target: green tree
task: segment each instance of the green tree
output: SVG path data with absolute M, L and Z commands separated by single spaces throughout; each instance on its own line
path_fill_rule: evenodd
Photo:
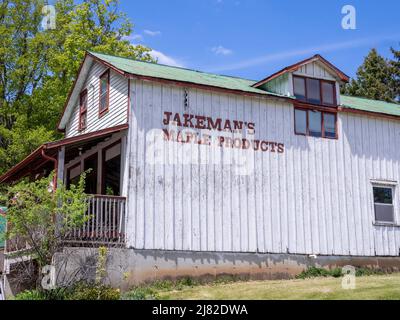
M 349 84 L 344 87 L 343 93 L 353 96 L 365 97 L 366 98 L 391 102 L 395 101 L 395 96 L 392 89 L 392 69 L 389 62 L 385 58 L 378 54 L 377 49 L 372 49 L 367 56 L 362 64 L 358 69 L 356 78 L 351 80 Z
M 394 48 L 390 48 L 393 55 L 393 60 L 389 61 L 392 69 L 392 78 L 393 76 L 392 83 L 392 87 L 393 93 L 397 100 L 400 101 L 400 50 L 395 50 Z
M 67 190 L 61 182 L 58 183 L 57 191 L 53 191 L 51 187 L 52 175 L 33 182 L 22 181 L 13 186 L 9 187 L 7 195 L 7 221 L 10 227 L 6 234 L 7 239 L 22 239 L 27 245 L 29 252 L 21 251 L 21 255 L 32 254 L 39 267 L 39 271 L 44 266 L 51 264 L 53 255 L 62 247 L 62 241 L 67 232 L 74 228 L 79 228 L 85 223 L 88 217 L 85 213 L 87 209 L 87 201 L 88 197 L 85 193 L 85 174 L 82 174 L 77 185 L 72 185 Z M 17 248 L 22 250 L 25 248 Z
M 42 143 L 59 137 L 55 127 L 68 94 L 86 50 L 90 50 L 119 55 L 147 61 L 153 61 L 150 55 L 150 49 L 139 45 L 133 45 L 127 40 L 133 29 L 133 24 L 127 19 L 126 15 L 118 10 L 118 0 L 86 0 L 76 5 L 73 0 L 55 0 L 56 18 L 56 29 L 44 31 L 41 24 L 43 16 L 42 11 L 44 0 L 2 0 L 0 4 L 0 174 L 16 163 Z

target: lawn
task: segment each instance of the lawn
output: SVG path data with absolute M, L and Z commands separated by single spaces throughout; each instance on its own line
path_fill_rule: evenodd
M 163 290 L 158 291 L 156 296 L 160 299 L 205 300 L 217 300 L 236 299 L 253 300 L 286 299 L 293 300 L 316 299 L 353 299 L 370 300 L 374 299 L 385 300 L 391 299 L 400 300 L 400 274 L 393 274 L 391 275 L 367 276 L 356 278 L 356 288 L 353 290 L 343 290 L 341 284 L 342 278 L 317 278 L 301 280 L 263 281 L 237 282 L 225 284 L 214 284 L 201 286 L 185 287 L 175 290 L 171 290 L 167 291 Z

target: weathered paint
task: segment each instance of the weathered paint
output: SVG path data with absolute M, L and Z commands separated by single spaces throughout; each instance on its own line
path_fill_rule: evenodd
M 371 180 L 399 181 L 400 153 L 397 143 L 400 133 L 400 123 L 396 121 L 339 113 L 338 128 L 339 140 L 322 139 L 295 135 L 293 125 L 294 118 L 293 104 L 261 98 L 242 97 L 197 89 L 188 89 L 189 107 L 184 106 L 184 88 L 136 80 L 131 81 L 131 105 L 127 160 L 129 164 L 127 246 L 142 249 L 181 250 L 221 252 L 245 252 L 375 256 L 398 256 L 400 245 L 400 228 L 395 226 L 375 226 Z M 182 114 L 190 113 L 219 118 L 252 122 L 256 124 L 256 138 L 282 142 L 285 146 L 285 154 L 257 152 L 253 156 L 254 173 L 246 176 L 237 175 L 230 165 L 201 164 L 157 165 L 146 163 L 146 157 L 155 138 L 148 133 L 155 129 L 163 129 L 162 119 L 165 111 Z M 202 145 L 163 142 L 159 154 L 164 159 L 177 159 L 184 156 L 201 160 L 211 156 L 210 147 Z M 395 190 L 395 221 L 399 221 L 399 207 L 400 191 L 398 186 Z M 226 149 L 221 149 L 221 154 L 212 155 L 218 157 L 229 153 Z
M 77 135 L 97 131 L 106 128 L 112 127 L 123 124 L 127 122 L 128 94 L 128 79 L 112 70 L 110 70 L 110 83 L 109 110 L 101 116 L 99 116 L 99 90 L 100 86 L 99 77 L 107 68 L 103 65 L 97 62 L 93 62 L 86 75 L 86 79 L 81 87 L 81 91 L 87 89 L 88 98 L 87 115 L 87 126 L 85 130 L 79 131 L 78 125 L 79 121 L 79 99 L 76 99 L 72 114 L 67 124 L 65 136 L 66 138 Z
M 293 96 L 293 89 L 291 88 L 291 84 L 292 74 L 290 73 L 286 73 L 260 86 L 260 88 L 268 91 L 288 96 Z
M 117 248 L 109 248 L 106 267 L 108 284 L 124 291 L 129 290 L 134 286 L 142 283 L 165 279 L 174 280 L 186 277 L 196 278 L 204 282 L 211 281 L 229 276 L 233 279 L 256 280 L 289 279 L 293 277 L 311 266 L 329 269 L 349 265 L 356 267 L 365 267 L 392 272 L 400 271 L 399 265 L 400 257 L 383 257 L 377 258 L 337 256 L 320 256 L 315 258 L 304 255 L 279 254 L 234 253 L 228 252 L 224 253 L 204 252 L 178 251 L 140 250 Z M 75 280 L 82 278 L 93 281 L 96 275 L 93 267 L 96 263 L 98 256 L 98 250 L 93 248 L 66 248 L 61 252 L 57 253 L 54 258 L 54 262 L 56 269 L 57 278 L 68 282 L 73 274 Z M 339 285 L 342 279 L 337 279 Z
M 318 61 L 314 61 L 314 62 L 306 64 L 300 67 L 297 71 L 293 72 L 293 75 L 297 75 L 306 77 L 310 77 L 332 81 L 336 81 L 336 79 L 332 71 L 325 67 L 320 63 Z M 340 86 L 338 82 L 337 81 L 335 86 L 336 90 L 336 94 L 337 104 L 340 105 L 341 103 Z M 294 95 L 294 91 L 290 91 L 290 95 Z

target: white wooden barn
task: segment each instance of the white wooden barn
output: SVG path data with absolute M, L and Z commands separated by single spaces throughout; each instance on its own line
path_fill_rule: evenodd
M 71 246 L 81 241 L 104 243 L 118 243 L 127 257 L 125 270 L 135 270 L 137 279 L 192 272 L 201 273 L 233 273 L 246 270 L 260 274 L 267 272 L 291 273 L 291 266 L 298 271 L 308 264 L 310 254 L 320 257 L 322 266 L 347 262 L 399 266 L 400 240 L 400 105 L 340 95 L 339 87 L 349 79 L 342 71 L 318 55 L 287 67 L 259 82 L 132 60 L 88 51 L 85 57 L 57 128 L 65 132 L 64 140 L 46 143 L 0 178 L 1 182 L 9 183 L 26 176 L 37 178 L 55 168 L 59 178 L 67 184 L 74 183 L 82 171 L 92 168 L 87 180 L 87 192 L 94 195 L 89 210 L 94 217 L 92 223 L 73 233 L 68 241 Z

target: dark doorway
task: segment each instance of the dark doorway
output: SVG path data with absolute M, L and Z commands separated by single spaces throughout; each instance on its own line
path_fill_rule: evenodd
M 103 173 L 102 194 L 107 195 L 120 196 L 120 182 L 121 160 L 121 145 L 120 141 L 103 150 Z
M 95 153 L 95 154 L 89 157 L 84 160 L 84 171 L 86 172 L 85 191 L 86 194 L 97 194 L 97 185 L 98 163 L 98 153 Z M 89 172 L 87 171 L 90 170 Z

